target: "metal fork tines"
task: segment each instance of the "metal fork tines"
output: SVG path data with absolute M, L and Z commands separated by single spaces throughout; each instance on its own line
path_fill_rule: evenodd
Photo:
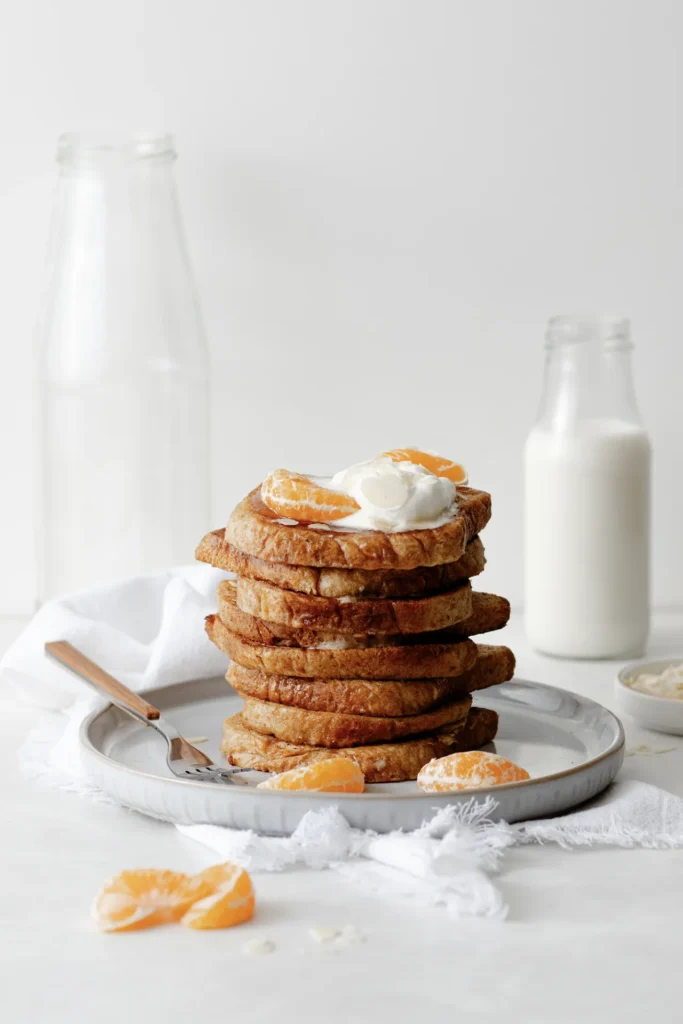
M 167 763 L 172 772 L 178 777 L 188 779 L 195 779 L 199 781 L 233 783 L 238 782 L 245 785 L 244 780 L 233 780 L 232 777 L 250 769 L 230 767 L 222 767 L 214 764 L 208 756 L 194 746 L 177 732 L 174 726 L 160 718 L 157 722 L 152 723 L 165 737 L 168 744 Z
M 164 737 L 168 745 L 166 760 L 169 768 L 173 774 L 181 779 L 246 785 L 245 780 L 236 780 L 231 777 L 251 769 L 218 766 L 213 763 L 209 757 L 180 735 L 173 725 L 162 718 L 160 712 L 143 697 L 135 693 L 109 674 L 65 640 L 45 644 L 46 653 L 57 660 L 61 665 L 74 673 L 112 703 L 143 724 L 156 730 Z
M 206 781 L 223 782 L 228 781 L 232 782 L 231 776 L 240 773 L 251 770 L 243 768 L 232 768 L 226 769 L 213 765 L 202 765 L 181 769 L 172 769 L 177 773 L 190 778 L 200 778 Z

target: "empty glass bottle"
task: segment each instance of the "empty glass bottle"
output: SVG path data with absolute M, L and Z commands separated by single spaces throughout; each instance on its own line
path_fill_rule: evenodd
M 39 366 L 41 434 L 40 600 L 81 587 L 192 560 L 194 546 L 209 520 L 209 365 L 203 326 L 183 234 L 172 169 L 175 153 L 171 136 L 140 138 L 119 147 L 67 135 L 60 138 L 57 157 L 60 169 L 48 263 L 48 286 L 41 324 Z

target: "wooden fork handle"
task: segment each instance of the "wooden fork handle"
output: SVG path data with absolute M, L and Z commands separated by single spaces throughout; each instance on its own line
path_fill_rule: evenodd
M 111 697 L 114 702 L 127 708 L 137 716 L 149 721 L 159 720 L 160 713 L 157 709 L 106 672 L 67 641 L 56 641 L 44 644 L 46 652 L 86 681 L 99 691 Z

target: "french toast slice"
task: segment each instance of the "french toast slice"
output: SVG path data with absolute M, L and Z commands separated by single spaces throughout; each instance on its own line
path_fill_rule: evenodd
M 311 711 L 282 704 L 267 702 L 247 697 L 241 713 L 244 724 L 255 731 L 275 737 L 289 743 L 336 748 L 395 741 L 400 738 L 422 734 L 442 727 L 462 725 L 467 717 L 472 701 L 470 695 L 462 695 L 456 699 L 443 704 L 430 711 L 402 717 L 357 715 L 323 711 Z
M 472 612 L 466 619 L 437 632 L 440 639 L 455 638 L 459 636 L 471 636 L 496 631 L 505 627 L 509 621 L 511 609 L 509 601 L 501 596 L 480 591 L 472 593 Z
M 367 783 L 375 783 L 414 780 L 423 766 L 433 758 L 440 757 L 459 751 L 476 749 L 494 740 L 498 724 L 498 715 L 493 711 L 482 708 L 472 708 L 464 724 L 440 729 L 431 734 L 394 743 L 386 743 L 345 748 L 329 748 L 291 744 L 252 730 L 244 723 L 241 713 L 225 720 L 221 750 L 231 764 L 241 767 L 276 773 L 336 756 L 345 756 L 359 765 Z
M 279 517 L 263 503 L 258 486 L 240 502 L 232 513 L 225 530 L 225 541 L 245 553 L 267 561 L 305 566 L 348 569 L 379 570 L 393 569 L 406 570 L 454 562 L 461 558 L 469 542 L 486 526 L 491 514 L 491 499 L 489 493 L 460 486 L 457 492 L 458 508 L 452 519 L 438 528 L 392 533 L 344 530 L 341 520 L 331 524 L 304 524 Z
M 272 674 L 300 677 L 349 679 L 415 679 L 457 676 L 473 667 L 477 657 L 477 646 L 468 639 L 446 644 L 413 644 L 404 646 L 357 649 L 281 647 L 253 643 L 227 628 L 217 615 L 208 615 L 205 621 L 205 629 L 211 640 L 233 660 L 245 667 Z
M 477 644 L 478 657 L 474 667 L 453 681 L 458 685 L 465 687 L 469 693 L 488 688 L 511 680 L 514 676 L 516 664 L 515 656 L 511 649 L 503 645 Z
M 263 581 L 240 577 L 236 582 L 236 604 L 239 609 L 262 620 L 282 623 L 293 628 L 316 629 L 342 634 L 412 634 L 444 629 L 468 617 L 472 610 L 471 586 L 468 580 L 464 580 L 448 591 L 419 598 L 379 599 L 346 598 L 338 599 L 306 595 L 283 589 Z M 218 593 L 230 588 L 230 580 L 219 584 Z
M 220 583 L 217 591 L 218 603 L 218 615 L 228 628 L 255 643 L 278 646 L 318 647 L 322 644 L 333 644 L 340 641 L 339 633 L 332 630 L 320 630 L 309 628 L 298 628 L 282 623 L 268 621 L 237 608 L 237 581 L 227 580 Z M 399 646 L 410 643 L 453 642 L 480 633 L 486 633 L 503 628 L 508 621 L 510 613 L 509 603 L 505 598 L 476 591 L 471 594 L 472 610 L 469 616 L 452 627 L 426 634 L 346 634 L 343 641 L 345 646 L 361 648 L 376 646 Z
M 232 661 L 225 679 L 242 695 L 312 711 L 336 712 L 355 715 L 392 716 L 418 715 L 459 695 L 499 684 L 513 678 L 516 659 L 508 647 L 500 646 L 478 645 L 478 660 L 472 669 L 458 677 L 416 680 L 312 679 L 273 675 L 246 668 Z
M 484 547 L 479 537 L 475 537 L 468 543 L 464 553 L 457 561 L 429 567 L 420 567 L 410 570 L 378 569 L 374 570 L 321 568 L 270 562 L 245 553 L 225 541 L 225 529 L 220 529 L 207 534 L 200 543 L 196 551 L 197 559 L 240 576 L 263 580 L 282 588 L 316 596 L 338 598 L 347 596 L 385 598 L 417 597 L 449 588 L 464 579 L 475 577 L 484 570 L 486 562 Z
M 241 695 L 313 711 L 337 712 L 356 715 L 397 716 L 420 714 L 445 700 L 462 692 L 458 687 L 458 680 L 464 677 L 419 680 L 310 679 L 267 674 L 246 668 L 232 661 L 225 678 Z

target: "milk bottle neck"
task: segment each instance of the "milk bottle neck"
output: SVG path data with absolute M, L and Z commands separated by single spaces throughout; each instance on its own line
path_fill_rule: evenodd
M 543 390 L 537 425 L 549 431 L 568 432 L 577 429 L 586 421 L 607 420 L 635 426 L 641 425 L 632 377 L 631 358 L 632 345 L 628 321 L 620 318 L 601 316 L 564 316 L 554 318 L 549 322 L 546 338 L 547 355 Z

